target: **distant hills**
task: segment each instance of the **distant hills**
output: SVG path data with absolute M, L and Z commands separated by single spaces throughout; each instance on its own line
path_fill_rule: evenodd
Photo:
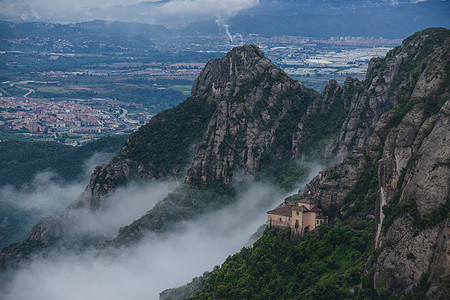
M 116 21 L 91 21 L 79 23 L 70 16 L 66 19 L 73 24 L 61 26 L 55 26 L 54 30 L 58 29 L 65 30 L 68 35 L 74 30 L 79 30 L 88 36 L 96 32 L 106 33 L 119 36 L 126 34 L 146 39 L 166 37 L 180 35 L 187 36 L 200 34 L 225 32 L 223 27 L 217 24 L 228 24 L 231 34 L 242 33 L 240 34 L 253 33 L 266 36 L 285 35 L 292 35 L 325 38 L 332 36 L 370 36 L 390 38 L 401 38 L 427 27 L 450 27 L 450 4 L 448 0 L 442 1 L 383 1 L 324 1 L 260 0 L 256 6 L 238 11 L 229 15 L 223 14 L 218 7 L 217 12 L 207 14 L 200 12 L 189 17 L 184 16 L 182 12 L 176 17 L 169 19 L 164 17 L 165 7 L 170 1 L 146 2 L 125 6 L 112 6 L 107 9 L 93 9 L 90 15 L 99 20 L 104 19 Z M 19 22 L 33 21 L 61 21 L 64 15 L 63 12 L 59 18 L 24 19 Z M 8 15 L 2 16 L 0 11 L 0 18 L 4 20 L 20 21 Z M 22 28 L 32 32 L 34 24 Z M 14 33 L 2 30 L 2 35 L 10 35 Z M 155 22 L 160 25 L 137 24 Z M 137 39 L 136 43 L 144 42 Z
M 327 38 L 331 36 L 369 36 L 391 38 L 401 38 L 409 35 L 423 28 L 430 27 L 450 27 L 450 21 L 448 17 L 450 13 L 450 5 L 448 1 L 429 1 L 417 3 L 411 3 L 411 1 L 396 1 L 400 4 L 393 6 L 385 4 L 390 1 L 282 1 L 261 1 L 260 6 L 240 12 L 228 21 L 230 33 L 256 33 L 265 36 L 288 35 Z M 217 32 L 217 26 L 213 20 L 208 20 L 190 24 L 186 30 L 200 32 L 208 31 Z

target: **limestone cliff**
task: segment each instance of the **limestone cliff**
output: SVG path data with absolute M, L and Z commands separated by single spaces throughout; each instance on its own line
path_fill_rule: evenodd
M 226 202 L 220 195 L 233 195 L 229 182 L 244 182 L 261 174 L 276 173 L 276 183 L 286 183 L 289 176 L 298 179 L 296 159 L 310 153 L 316 153 L 327 144 L 325 154 L 328 158 L 337 157 L 339 163 L 320 172 L 299 194 L 313 193 L 326 214 L 339 221 L 373 220 L 373 258 L 368 262 L 367 273 L 373 277 L 373 283 L 379 294 L 391 293 L 397 296 L 415 289 L 419 285 L 426 286 L 431 298 L 445 298 L 450 277 L 449 204 L 450 182 L 450 87 L 449 83 L 450 33 L 447 29 L 433 28 L 416 33 L 382 58 L 371 59 L 365 81 L 348 78 L 341 87 L 332 79 L 320 95 L 289 77 L 268 60 L 256 46 L 248 45 L 235 48 L 223 58 L 210 61 L 194 83 L 191 97 L 177 107 L 159 114 L 148 124 L 131 136 L 119 155 L 106 165 L 97 167 L 86 190 L 59 219 L 40 222 L 25 241 L 1 250 L 0 261 L 2 267 L 22 261 L 36 249 L 41 250 L 68 233 L 73 222 L 71 211 L 78 208 L 96 210 L 102 209 L 111 193 L 118 187 L 134 180 L 156 180 L 175 176 L 186 179 L 186 183 L 135 222 L 122 228 L 115 239 L 102 245 L 122 246 L 141 237 L 145 231 L 164 232 L 184 219 L 193 218 Z M 213 187 L 205 193 L 204 186 Z
M 448 293 L 448 277 L 450 273 L 449 239 L 450 147 L 450 87 L 449 83 L 450 33 L 444 29 L 429 29 L 418 33 L 405 40 L 401 46 L 394 49 L 383 59 L 373 59 L 370 63 L 366 81 L 356 84 L 360 91 L 347 100 L 351 102 L 349 114 L 343 125 L 338 140 L 330 147 L 345 159 L 339 164 L 324 170 L 303 189 L 301 194 L 311 190 L 316 196 L 324 211 L 341 219 L 374 219 L 374 245 L 377 255 L 375 265 L 374 284 L 379 293 L 387 291 L 399 296 L 403 293 L 412 292 L 419 282 L 429 284 L 428 297 L 439 298 Z
M 205 183 L 216 188 L 218 183 L 227 185 L 232 181 L 244 181 L 259 174 L 263 166 L 269 169 L 274 167 L 282 173 L 289 160 L 302 154 L 301 142 L 312 133 L 311 126 L 301 136 L 296 135 L 308 115 L 330 111 L 332 106 L 327 105 L 331 101 L 341 107 L 340 102 L 326 99 L 313 90 L 307 88 L 300 82 L 293 80 L 266 58 L 258 47 L 251 45 L 233 48 L 224 58 L 210 60 L 192 87 L 192 95 L 178 106 L 158 114 L 147 124 L 131 135 L 118 156 L 106 164 L 96 168 L 84 193 L 77 198 L 55 222 L 62 229 L 54 234 L 55 239 L 66 239 L 71 236 L 71 228 L 77 221 L 75 210 L 102 210 L 107 204 L 108 198 L 117 188 L 133 181 L 158 180 L 171 177 L 186 178 L 187 186 L 181 187 L 149 212 L 143 212 L 143 217 L 121 229 L 119 235 L 111 244 L 120 245 L 139 238 L 145 230 L 162 232 L 186 218 L 196 217 L 216 200 L 222 198 L 219 192 L 202 192 L 195 187 L 199 183 Z M 25 241 L 3 251 L 0 257 L 8 257 L 24 248 L 32 248 L 30 236 Z M 4 260 L 3 267 L 13 260 Z M 333 82 L 334 89 L 340 88 Z M 295 174 L 294 180 L 299 180 Z M 284 165 L 278 164 L 282 160 Z
M 243 47 L 235 48 L 222 59 L 211 60 L 205 67 L 195 82 L 192 88 L 192 97 L 200 97 L 216 103 L 217 109 L 209 123 L 208 128 L 187 174 L 186 181 L 189 184 L 211 180 L 229 183 L 236 173 L 240 171 L 242 177 L 254 177 L 260 168 L 261 157 L 279 137 L 276 132 L 284 118 L 295 112 L 301 116 L 317 96 L 300 82 L 291 79 L 281 70 L 271 63 L 257 47 L 252 45 L 244 45 Z

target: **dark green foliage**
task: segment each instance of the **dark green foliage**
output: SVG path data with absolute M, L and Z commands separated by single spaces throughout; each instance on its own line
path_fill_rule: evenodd
M 291 159 L 292 155 L 292 139 L 293 135 L 298 129 L 298 124 L 305 113 L 308 106 L 319 96 L 316 91 L 307 88 L 306 92 L 296 93 L 293 89 L 284 94 L 278 102 L 281 105 L 284 99 L 290 99 L 292 102 L 292 107 L 281 120 L 275 132 L 276 139 L 269 149 L 263 153 L 260 162 L 261 177 L 271 177 L 278 186 L 287 190 L 292 188 L 294 184 L 298 182 L 306 172 L 306 168 L 301 168 L 295 161 Z M 275 106 L 273 110 L 282 109 Z
M 359 180 L 355 188 L 350 192 L 347 195 L 344 199 L 344 204 L 352 204 L 352 206 L 346 206 L 341 210 L 345 213 L 345 217 L 350 217 L 362 212 L 369 213 L 374 210 L 376 198 L 376 193 L 378 186 L 378 163 L 372 164 L 370 157 L 366 156 L 367 164 L 366 171 Z
M 311 89 L 306 89 L 306 91 L 300 94 L 293 90 L 291 90 L 284 94 L 282 98 L 279 101 L 280 104 L 285 99 L 291 99 L 292 103 L 292 107 L 285 116 L 281 120 L 277 129 L 275 132 L 276 139 L 271 147 L 275 153 L 287 152 L 291 151 L 292 147 L 292 135 L 298 128 L 297 126 L 306 111 L 308 107 L 318 96 L 317 92 Z
M 338 172 L 334 170 L 331 174 L 330 177 L 330 178 L 335 180 L 340 178 L 340 176 Z
M 132 243 L 140 238 L 144 230 L 161 233 L 177 230 L 182 230 L 181 225 L 183 221 L 195 218 L 204 213 L 217 210 L 229 204 L 235 200 L 236 192 L 235 188 L 220 182 L 212 182 L 208 184 L 188 185 L 180 185 L 174 192 L 169 193 L 167 197 L 155 205 L 155 207 L 142 217 L 135 221 L 131 224 L 120 229 L 119 234 L 114 242 L 120 245 Z
M 302 167 L 294 160 L 290 160 L 285 158 L 281 159 L 273 153 L 266 151 L 261 158 L 261 173 L 260 177 L 267 177 L 272 178 L 274 183 L 279 187 L 286 190 L 290 190 L 296 184 L 301 180 L 302 180 L 307 173 L 308 169 L 306 167 Z
M 424 103 L 424 110 L 425 118 L 427 118 L 439 112 L 439 111 L 448 99 L 444 98 L 441 98 L 429 96 L 422 99 Z
M 414 254 L 410 252 L 411 253 L 409 253 L 406 255 L 407 259 L 414 261 L 415 261 L 416 257 Z
M 290 189 L 294 184 L 299 182 L 306 173 L 307 169 L 299 166 L 297 162 L 287 159 L 293 156 L 292 149 L 292 142 L 293 134 L 298 130 L 298 125 L 301 119 L 303 123 L 303 130 L 302 139 L 298 147 L 301 152 L 308 157 L 320 155 L 320 151 L 330 139 L 335 137 L 342 125 L 348 112 L 347 108 L 339 90 L 336 94 L 335 98 L 325 113 L 319 110 L 305 118 L 306 105 L 310 104 L 321 95 L 308 88 L 299 101 L 293 102 L 293 107 L 281 121 L 275 133 L 276 139 L 270 149 L 262 154 L 260 169 L 265 176 L 271 176 L 278 185 L 286 189 Z M 351 89 L 350 93 L 358 93 L 360 89 L 356 86 Z M 295 99 L 295 95 L 288 95 L 291 99 Z M 319 106 L 323 105 L 319 101 Z
M 393 123 L 394 126 L 398 126 L 401 122 L 406 114 L 411 110 L 418 101 L 417 99 L 410 99 L 410 100 L 397 106 L 394 111 L 394 118 Z
M 0 220 L 2 221 L 7 220 L 7 224 L 0 227 L 0 249 L 6 246 L 19 241 L 23 240 L 29 232 L 33 225 L 35 225 L 41 217 L 41 213 L 37 212 L 32 209 L 20 209 L 15 205 L 9 202 L 0 200 Z
M 244 248 L 238 253 L 229 257 L 220 268 L 215 268 L 209 277 L 205 280 L 203 289 L 196 294 L 195 299 L 346 299 L 367 298 L 366 292 L 356 286 L 354 294 L 348 288 L 358 285 L 363 277 L 364 266 L 370 250 L 371 230 L 371 224 L 366 224 L 362 230 L 346 226 L 338 228 L 330 228 L 322 225 L 317 231 L 307 233 L 298 246 L 292 244 L 290 240 L 290 231 L 269 230 L 250 248 Z
M 210 275 L 210 272 L 204 272 L 202 276 L 197 277 L 193 278 L 191 282 L 183 286 L 176 288 L 174 288 L 170 289 L 170 293 L 166 294 L 164 294 L 164 299 L 167 300 L 173 300 L 186 299 L 193 296 L 192 295 L 198 290 L 202 288 L 201 287 L 206 278 Z
M 404 213 L 409 213 L 413 219 L 413 225 L 417 228 L 422 230 L 428 227 L 433 227 L 437 225 L 446 219 L 450 216 L 450 198 L 446 202 L 440 204 L 437 209 L 430 214 L 426 216 L 421 216 L 418 210 L 417 206 L 416 201 L 412 199 L 413 200 L 398 202 L 393 202 L 383 207 L 383 212 L 385 215 L 385 219 L 383 223 L 383 228 L 386 233 L 387 230 L 396 218 Z
M 80 147 L 74 147 L 52 142 L 34 142 L 6 141 L 0 142 L 0 185 L 11 184 L 15 186 L 19 186 L 30 181 L 37 172 L 47 170 L 52 170 L 63 179 L 68 180 L 73 180 L 78 179 L 83 170 L 83 163 L 93 155 L 98 152 L 106 152 L 111 153 L 118 152 L 128 137 L 127 135 L 118 136 L 104 137 L 86 144 Z
M 428 280 L 430 273 L 429 271 L 422 274 L 417 285 L 413 288 L 412 292 L 410 292 L 402 296 L 401 300 L 416 300 L 427 299 L 426 295 L 428 291 L 430 286 L 430 282 Z
M 182 171 L 181 168 L 186 165 L 190 156 L 190 146 L 199 141 L 206 130 L 209 121 L 216 108 L 215 104 L 209 104 L 203 99 L 195 98 L 188 98 L 177 106 L 162 112 L 157 115 L 146 125 L 130 136 L 129 140 L 126 144 L 119 157 L 130 159 L 134 167 L 142 165 L 153 172 L 158 177 L 170 174 L 176 174 Z
M 302 149 L 307 153 L 315 153 L 320 143 L 335 136 L 339 131 L 348 113 L 348 107 L 345 107 L 345 102 L 340 93 L 339 93 L 331 104 L 329 110 L 325 113 L 318 111 L 308 116 L 304 123 L 305 138 L 303 142 Z

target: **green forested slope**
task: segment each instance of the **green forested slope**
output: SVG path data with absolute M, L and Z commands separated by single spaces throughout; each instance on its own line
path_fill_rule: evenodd
M 117 153 L 125 142 L 128 136 L 117 136 L 105 137 L 88 143 L 80 147 L 74 147 L 52 142 L 36 142 L 6 141 L 0 142 L 0 186 L 8 184 L 19 186 L 30 181 L 35 176 L 36 172 L 47 170 L 52 170 L 63 179 L 68 180 L 74 180 L 80 175 L 83 170 L 83 163 L 97 152 L 102 152 Z
M 74 147 L 52 142 L 36 142 L 6 141 L 0 142 L 0 188 L 9 185 L 19 189 L 11 191 L 20 193 L 23 187 L 29 192 L 28 186 L 37 173 L 48 170 L 56 173 L 58 178 L 67 182 L 78 180 L 83 175 L 86 161 L 96 153 L 100 152 L 104 152 L 113 154 L 118 152 L 128 137 L 127 135 L 106 137 L 90 142 L 80 147 Z M 24 239 L 32 227 L 42 216 L 43 212 L 33 208 L 22 207 L 11 202 L 11 199 L 2 199 L 6 195 L 0 194 L 0 249 L 10 244 Z
M 370 252 L 371 242 L 371 222 L 365 221 L 333 229 L 323 225 L 318 231 L 307 233 L 298 246 L 290 241 L 290 231 L 269 230 L 250 248 L 244 248 L 238 253 L 229 257 L 220 268 L 216 267 L 203 283 L 203 288 L 200 294 L 196 295 L 194 299 L 342 299 L 363 299 L 370 296 L 372 290 L 371 285 L 363 271 Z M 350 292 L 351 287 L 355 292 Z

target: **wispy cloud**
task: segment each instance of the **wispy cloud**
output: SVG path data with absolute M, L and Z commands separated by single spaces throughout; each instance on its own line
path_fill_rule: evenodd
M 67 299 L 158 299 L 160 291 L 187 283 L 195 276 L 201 275 L 205 270 L 210 270 L 216 265 L 222 263 L 227 256 L 240 250 L 259 226 L 265 222 L 265 212 L 281 201 L 285 196 L 277 193 L 271 185 L 255 183 L 241 196 L 235 204 L 204 216 L 200 220 L 185 222 L 183 231 L 172 233 L 165 237 L 160 237 L 148 234 L 145 240 L 134 247 L 122 249 L 112 255 L 95 255 L 91 252 L 80 254 L 69 252 L 56 252 L 45 259 L 38 260 L 16 272 L 10 283 L 2 287 L 0 298 L 9 300 L 16 299 Z M 136 194 L 142 195 L 145 188 Z
M 4 186 L 0 188 L 0 201 L 6 201 L 19 209 L 31 209 L 38 214 L 55 216 L 60 214 L 84 189 L 89 181 L 89 178 L 95 166 L 105 162 L 112 157 L 112 153 L 97 153 L 84 163 L 83 173 L 79 176 L 78 180 L 69 183 L 61 180 L 59 176 L 51 170 L 36 173 L 31 183 L 15 188 L 11 186 Z
M 288 193 L 282 192 L 267 182 L 255 182 L 248 185 L 247 189 L 239 194 L 235 203 L 204 215 L 197 219 L 184 222 L 181 230 L 167 234 L 163 237 L 149 233 L 135 246 L 99 253 L 94 250 L 81 253 L 68 250 L 56 250 L 45 258 L 37 259 L 13 273 L 7 282 L 3 283 L 0 289 L 0 298 L 5 300 L 22 299 L 50 300 L 57 299 L 75 300 L 82 299 L 158 299 L 159 293 L 168 288 L 180 286 L 223 262 L 227 256 L 239 251 L 242 247 L 248 245 L 249 238 L 266 220 L 266 212 L 281 203 L 286 196 L 296 192 Z M 119 190 L 108 199 L 109 206 L 104 211 L 95 213 L 79 211 L 79 222 L 76 227 L 76 233 L 102 235 L 111 237 L 117 234 L 119 227 L 127 224 L 144 214 L 167 194 L 170 183 L 157 182 L 132 184 Z M 320 166 L 314 163 L 307 163 L 310 170 L 307 181 L 316 174 Z M 306 164 L 301 160 L 299 164 Z
M 221 18 L 227 18 L 233 16 L 241 10 L 250 8 L 258 4 L 260 0 L 182 0 L 160 1 L 124 0 L 81 0 L 77 1 L 63 0 L 0 0 L 0 17 L 8 19 L 19 18 L 26 20 L 64 21 L 73 22 L 87 21 L 95 19 L 102 19 L 124 21 L 131 21 L 151 23 L 159 23 L 163 22 L 170 23 L 188 22 L 212 17 L 216 19 Z

